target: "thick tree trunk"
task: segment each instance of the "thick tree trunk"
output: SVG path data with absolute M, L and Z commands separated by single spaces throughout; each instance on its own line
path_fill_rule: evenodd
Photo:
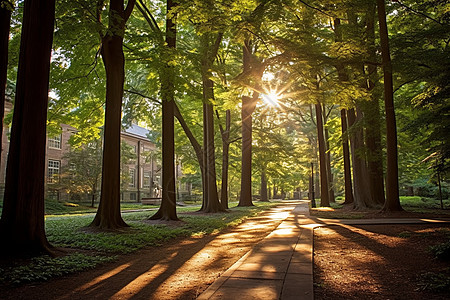
M 11 14 L 13 9 L 12 4 L 8 1 L 4 1 L 0 0 L 1 5 L 0 6 L 0 141 L 2 140 L 3 126 L 4 112 L 4 108 L 6 99 L 5 97 L 5 93 L 7 78 L 8 51 Z M 0 153 L 2 150 L 2 145 L 0 142 Z
M 175 104 L 174 99 L 174 82 L 175 76 L 173 67 L 166 63 L 165 66 L 161 71 L 160 75 L 161 85 L 162 109 L 162 170 L 162 201 L 158 212 L 149 219 L 153 220 L 157 219 L 168 220 L 178 220 L 176 209 L 175 171 L 174 119 L 174 108 Z M 167 17 L 166 22 L 166 42 L 169 49 L 176 49 L 176 24 L 172 18 Z M 169 12 L 175 5 L 172 0 L 167 0 L 167 11 Z M 164 59 L 170 59 L 168 56 Z M 165 54 L 170 55 L 167 51 Z
M 344 171 L 345 193 L 345 199 L 344 203 L 346 204 L 353 203 L 354 199 L 353 198 L 352 179 L 351 177 L 350 154 L 348 140 L 347 123 L 346 110 L 341 108 L 341 119 L 342 139 L 343 149 Z
M 260 197 L 260 201 L 268 202 L 269 201 L 268 197 L 268 193 L 267 182 L 266 173 L 264 169 L 261 173 L 261 186 Z
M 387 158 L 386 187 L 386 201 L 383 210 L 388 211 L 399 211 L 403 210 L 400 203 L 399 197 L 398 168 L 397 134 L 393 94 L 392 64 L 391 62 L 389 46 L 389 40 L 386 19 L 385 4 L 384 0 L 377 0 L 380 35 L 382 57 L 384 77 L 384 97 L 385 103 L 386 125 Z
M 120 211 L 120 151 L 121 113 L 124 81 L 125 77 L 125 61 L 123 51 L 123 36 L 125 29 L 125 25 L 127 18 L 123 0 L 111 0 L 109 10 L 110 22 L 108 26 L 112 33 L 102 37 L 102 44 L 101 53 L 106 73 L 106 101 L 104 133 L 103 161 L 102 168 L 101 196 L 99 206 L 95 217 L 90 226 L 94 226 L 103 229 L 116 229 L 129 226 L 122 219 Z M 133 5 L 135 1 L 129 1 L 128 5 Z
M 108 36 L 103 39 L 101 52 L 106 72 L 106 106 L 105 115 L 104 138 L 101 192 L 101 197 L 97 213 L 91 225 L 104 229 L 114 229 L 123 227 L 127 227 L 120 214 L 120 143 L 121 121 L 121 112 L 124 78 L 124 59 L 122 47 L 123 37 L 117 36 Z
M 329 190 L 327 170 L 326 155 L 324 136 L 323 120 L 322 109 L 321 105 L 319 103 L 315 104 L 316 115 L 317 131 L 319 150 L 320 179 L 321 199 L 321 206 L 330 206 L 329 194 Z
M 0 222 L 0 234 L 2 245 L 0 251 L 15 255 L 19 255 L 24 253 L 33 255 L 45 252 L 51 252 L 51 247 L 46 238 L 44 223 L 44 199 L 46 131 L 50 62 L 55 12 L 55 0 L 25 0 L 24 7 L 21 40 L 14 112 L 6 176 L 6 181 L 2 215 Z

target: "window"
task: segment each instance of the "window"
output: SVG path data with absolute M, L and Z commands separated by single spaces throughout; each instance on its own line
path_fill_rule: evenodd
M 49 148 L 61 149 L 61 133 L 60 135 L 50 138 L 48 138 L 48 144 Z
M 130 192 L 130 201 L 136 201 L 137 199 L 136 193 L 132 192 L 131 194 Z
M 150 186 L 150 171 L 144 171 L 143 174 L 143 187 L 145 188 L 149 188 Z
M 135 169 L 130 169 L 129 172 L 130 177 L 130 181 L 129 186 L 131 187 L 135 187 Z
M 59 181 L 60 167 L 60 161 L 56 160 L 48 160 L 48 177 L 47 181 L 50 183 L 55 183 Z

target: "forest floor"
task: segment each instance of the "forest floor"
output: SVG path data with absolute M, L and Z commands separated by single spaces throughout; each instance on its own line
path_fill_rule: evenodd
M 225 271 L 276 227 L 293 207 L 292 203 L 287 203 L 217 234 L 176 239 L 159 247 L 151 247 L 120 257 L 117 261 L 103 265 L 93 270 L 67 276 L 47 282 L 24 285 L 18 287 L 0 286 L 0 299 L 194 299 Z M 450 299 L 449 290 L 439 292 L 439 284 L 450 282 L 450 262 L 443 262 L 435 259 L 429 250 L 429 246 L 448 241 L 450 236 L 450 224 L 403 224 L 399 225 L 369 225 L 353 226 L 345 225 L 321 227 L 315 229 L 314 238 L 314 299 Z M 416 214 L 402 213 L 394 215 L 397 218 L 416 216 Z M 421 218 L 441 217 L 435 214 L 419 214 Z M 370 218 L 373 212 L 368 212 L 362 218 Z M 384 214 L 376 217 L 390 217 Z

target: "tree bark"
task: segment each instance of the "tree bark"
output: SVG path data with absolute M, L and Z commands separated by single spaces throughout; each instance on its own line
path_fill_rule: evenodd
M 323 119 L 322 112 L 322 108 L 320 102 L 315 105 L 316 114 L 317 132 L 319 148 L 319 154 L 320 176 L 321 202 L 320 206 L 330 206 L 329 193 L 328 177 L 327 173 L 326 154 L 324 136 Z
M 347 122 L 346 111 L 345 109 L 341 109 L 341 119 L 342 141 L 343 150 L 344 170 L 345 194 L 345 199 L 344 204 L 348 204 L 353 203 L 354 199 L 353 198 L 352 179 L 351 177 L 350 154 L 348 140 Z
M 160 73 L 161 86 L 162 108 L 162 162 L 163 166 L 162 171 L 162 201 L 159 210 L 150 219 L 154 220 L 158 219 L 167 220 L 178 220 L 176 209 L 175 171 L 174 119 L 174 89 L 174 80 L 175 76 L 173 67 L 168 64 L 170 53 L 165 53 L 167 55 L 165 64 Z M 176 49 L 176 24 L 172 18 L 167 17 L 166 22 L 166 41 L 168 50 Z M 167 0 L 167 12 L 169 12 L 176 4 L 171 0 Z
M 26 254 L 36 255 L 42 253 L 51 253 L 51 247 L 46 238 L 44 223 L 44 199 L 46 132 L 50 64 L 50 60 L 53 37 L 55 10 L 55 0 L 25 0 L 24 7 L 21 40 L 14 112 L 6 176 L 5 190 L 2 215 L 0 222 L 0 234 L 2 241 L 2 246 L 0 251 L 15 255 Z
M 102 171 L 101 194 L 99 206 L 95 217 L 93 221 L 90 225 L 103 229 L 116 229 L 128 226 L 121 217 L 120 208 L 120 151 L 121 113 L 123 93 L 123 88 L 125 77 L 125 61 L 123 51 L 123 37 L 125 30 L 125 24 L 134 5 L 134 0 L 129 1 L 126 9 L 124 9 L 124 0 L 110 0 L 108 34 L 102 37 L 102 44 L 101 53 L 106 73 L 106 101 L 104 133 L 104 141 Z
M 393 94 L 392 64 L 390 56 L 389 41 L 386 19 L 385 4 L 384 0 L 377 0 L 378 15 L 380 35 L 384 80 L 384 94 L 386 121 L 387 162 L 386 183 L 386 200 L 383 209 L 385 211 L 399 211 L 403 210 L 400 203 L 399 197 L 398 168 L 397 134 Z

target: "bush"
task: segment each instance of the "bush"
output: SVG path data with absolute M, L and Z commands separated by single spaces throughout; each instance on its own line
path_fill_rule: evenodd
M 450 239 L 449 241 L 430 247 L 431 251 L 436 258 L 443 260 L 450 260 Z

